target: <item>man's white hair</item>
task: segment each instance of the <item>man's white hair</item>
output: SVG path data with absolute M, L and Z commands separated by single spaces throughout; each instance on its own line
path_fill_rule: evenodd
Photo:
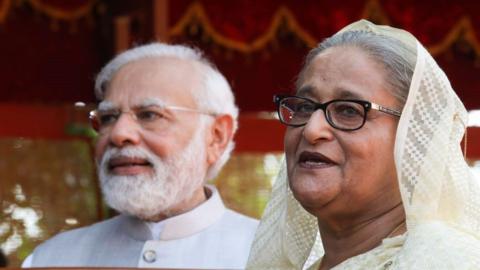
M 199 110 L 203 110 L 219 114 L 229 114 L 233 119 L 233 135 L 236 131 L 238 126 L 238 108 L 235 104 L 235 100 L 230 86 L 226 79 L 210 61 L 204 57 L 202 52 L 197 49 L 188 47 L 183 45 L 172 45 L 157 42 L 130 49 L 118 55 L 105 66 L 103 68 L 97 76 L 95 84 L 95 95 L 100 101 L 104 99 L 105 92 L 108 85 L 115 73 L 123 66 L 131 62 L 146 58 L 169 57 L 195 62 L 200 64 L 201 70 L 199 71 L 204 83 L 194 90 L 192 94 Z M 232 139 L 228 144 L 227 148 L 217 162 L 210 167 L 207 173 L 206 180 L 210 180 L 217 176 L 223 165 L 227 162 L 234 147 L 234 143 Z

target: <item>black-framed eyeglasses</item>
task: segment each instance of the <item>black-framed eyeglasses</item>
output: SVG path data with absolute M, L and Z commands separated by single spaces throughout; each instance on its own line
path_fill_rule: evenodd
M 277 107 L 277 110 L 280 121 L 287 126 L 298 127 L 306 125 L 313 113 L 319 109 L 324 111 L 327 122 L 334 128 L 345 131 L 352 131 L 360 129 L 365 123 L 368 111 L 372 109 L 395 116 L 400 117 L 401 112 L 368 101 L 349 99 L 337 99 L 322 103 L 318 103 L 307 98 L 289 95 L 280 95 L 274 95 L 274 101 Z

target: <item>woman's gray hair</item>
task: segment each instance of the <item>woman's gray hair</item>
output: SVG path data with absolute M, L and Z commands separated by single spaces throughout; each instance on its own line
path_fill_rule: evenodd
M 348 31 L 339 33 L 331 37 L 326 39 L 315 48 L 310 51 L 306 58 L 305 63 L 296 83 L 297 89 L 300 89 L 304 79 L 305 72 L 315 57 L 324 51 L 329 48 L 343 46 L 351 46 L 362 49 L 365 52 L 375 61 L 379 63 L 385 68 L 386 72 L 385 81 L 389 84 L 391 93 L 399 102 L 402 108 L 406 101 L 416 62 L 416 50 L 393 38 L 376 34 L 371 32 L 363 31 Z
M 191 92 L 197 105 L 197 109 L 212 112 L 219 115 L 224 114 L 230 115 L 233 119 L 233 134 L 237 130 L 238 124 L 238 108 L 235 104 L 234 96 L 230 86 L 226 79 L 210 61 L 197 49 L 181 45 L 172 45 L 156 42 L 147 45 L 139 46 L 121 53 L 107 64 L 103 68 L 97 76 L 95 83 L 95 94 L 98 100 L 103 100 L 108 85 L 115 73 L 123 66 L 131 62 L 146 58 L 169 57 L 195 62 L 200 64 L 200 71 L 204 83 Z M 213 179 L 228 160 L 234 147 L 234 143 L 232 138 L 224 152 L 217 162 L 210 167 L 207 173 L 207 180 Z

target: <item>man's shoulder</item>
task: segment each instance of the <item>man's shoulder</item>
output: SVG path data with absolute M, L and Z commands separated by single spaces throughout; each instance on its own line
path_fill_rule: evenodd
M 101 235 L 109 231 L 123 223 L 127 217 L 123 216 L 117 216 L 112 218 L 99 222 L 86 226 L 66 231 L 59 233 L 46 241 L 41 245 L 45 246 L 62 243 L 68 244 L 77 242 L 78 241 L 85 241 L 88 234 L 89 238 L 95 238 L 94 235 Z
M 38 267 L 69 266 L 120 266 L 124 265 L 135 266 L 138 260 L 138 256 L 143 246 L 143 239 L 151 235 L 144 223 L 132 217 L 121 215 L 116 217 L 84 227 L 63 232 L 56 235 L 35 248 L 32 257 L 32 266 Z
M 222 222 L 227 223 L 233 225 L 238 229 L 238 228 L 242 228 L 247 230 L 251 230 L 255 231 L 259 223 L 259 221 L 258 220 L 235 211 L 227 208 L 224 215 Z
M 61 235 L 74 234 L 83 234 L 81 233 L 100 231 L 102 230 L 111 229 L 112 226 L 116 226 L 122 223 L 123 223 L 124 220 L 128 218 L 128 217 L 121 215 L 120 215 L 101 221 L 82 227 L 66 231 L 59 234 L 59 236 Z
M 218 252 L 222 254 L 222 259 L 226 261 L 237 262 L 237 266 L 230 268 L 244 268 L 255 234 L 259 222 L 255 219 L 226 208 L 225 211 L 220 220 L 203 233 L 201 232 L 203 243 L 211 243 L 208 245 L 212 250 L 213 253 Z

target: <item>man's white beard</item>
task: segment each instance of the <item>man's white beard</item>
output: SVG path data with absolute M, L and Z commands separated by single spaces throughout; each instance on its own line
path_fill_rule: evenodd
M 119 212 L 136 216 L 142 219 L 148 219 L 156 216 L 160 214 L 170 216 L 169 211 L 179 203 L 190 198 L 199 187 L 203 185 L 206 172 L 205 163 L 201 161 L 205 156 L 205 148 L 202 129 L 198 129 L 190 142 L 183 151 L 173 156 L 161 159 L 147 149 L 133 146 L 129 146 L 122 148 L 108 148 L 104 154 L 98 166 L 101 189 L 108 205 Z M 113 175 L 109 173 L 108 165 L 111 158 L 120 156 L 141 158 L 146 160 L 153 166 L 153 174 L 125 175 Z

